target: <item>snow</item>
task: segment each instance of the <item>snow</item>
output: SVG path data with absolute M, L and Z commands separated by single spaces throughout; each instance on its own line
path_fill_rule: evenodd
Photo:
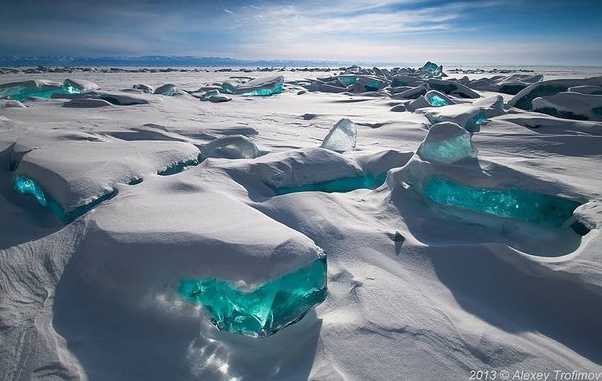
M 479 73 L 441 72 L 437 64 L 419 68 L 348 68 L 309 71 L 305 70 L 172 72 L 71 72 L 81 89 L 102 88 L 82 94 L 59 94 L 47 99 L 3 100 L 0 117 L 0 372 L 6 379 L 153 380 L 368 380 L 469 379 L 471 370 L 552 372 L 556 369 L 600 373 L 602 361 L 602 239 L 599 233 L 602 222 L 602 125 L 595 113 L 599 78 L 547 79 L 547 75 L 512 73 L 482 79 Z M 243 295 L 316 263 L 326 257 L 326 300 L 259 338 L 233 334 L 202 303 L 216 298 L 192 300 L 181 293 L 182 282 L 214 280 Z M 99 201 L 71 220 L 61 221 L 29 195 L 19 194 L 13 184 L 18 175 L 32 180 L 66 212 Z M 319 146 L 340 120 L 351 120 L 358 135 L 353 149 L 336 152 Z M 30 88 L 65 83 L 64 73 L 0 74 L 1 89 L 25 83 Z M 577 120 L 535 111 L 544 102 L 559 111 L 587 114 L 589 120 Z M 517 205 L 531 217 L 542 210 L 543 220 L 482 209 Z M 435 94 L 450 105 L 411 107 Z M 149 91 L 169 83 L 179 96 L 165 96 Z M 261 89 L 280 89 L 269 96 L 244 96 Z M 226 103 L 211 102 L 232 87 Z M 505 85 L 525 88 L 514 96 Z M 265 323 L 265 308 L 253 315 Z M 352 78 L 346 86 L 337 78 Z M 558 218 L 547 224 L 550 213 Z

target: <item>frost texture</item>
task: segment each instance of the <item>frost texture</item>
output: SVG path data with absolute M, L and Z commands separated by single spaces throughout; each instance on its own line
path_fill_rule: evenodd
M 355 150 L 357 139 L 357 127 L 352 121 L 346 118 L 344 118 L 337 122 L 324 139 L 321 146 L 323 148 L 338 152 L 342 152 Z
M 417 154 L 424 160 L 428 161 L 449 164 L 467 158 L 475 158 L 477 155 L 477 151 L 474 147 L 471 140 L 471 134 L 466 130 L 457 124 L 449 122 L 442 122 L 434 125 L 430 128 L 426 138 L 418 149 Z
M 433 177 L 425 179 L 423 187 L 424 195 L 432 201 L 442 204 L 496 216 L 516 219 L 547 227 L 560 227 L 572 216 L 573 212 L 580 204 L 574 201 L 550 195 L 515 189 L 498 190 L 469 187 L 442 177 Z
M 241 290 L 222 280 L 207 278 L 182 281 L 179 286 L 179 291 L 185 298 L 202 304 L 210 316 L 211 321 L 218 329 L 253 337 L 262 337 L 272 335 L 285 327 L 298 321 L 311 309 L 325 300 L 327 291 L 326 282 L 326 257 L 322 256 L 311 263 L 307 266 L 282 276 L 251 290 Z

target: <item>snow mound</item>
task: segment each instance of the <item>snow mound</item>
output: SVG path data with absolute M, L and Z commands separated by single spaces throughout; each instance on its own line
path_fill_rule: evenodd
M 14 173 L 15 187 L 23 193 L 33 193 L 39 202 L 41 191 L 45 200 L 51 199 L 57 202 L 64 214 L 62 218 L 67 222 L 78 216 L 77 210 L 113 193 L 117 184 L 131 182 L 153 174 L 162 173 L 178 166 L 197 163 L 199 151 L 195 146 L 186 143 L 153 141 L 145 142 L 74 142 L 59 143 L 33 150 L 23 156 Z M 26 191 L 34 185 L 26 186 L 31 182 L 35 184 L 35 191 Z
M 509 105 L 515 107 L 525 110 L 532 110 L 533 108 L 532 102 L 535 98 L 554 95 L 559 93 L 568 91 L 569 88 L 580 86 L 602 86 L 602 77 L 590 77 L 592 78 L 578 79 L 558 79 L 538 82 L 531 85 L 522 90 L 511 99 L 508 102 Z
M 506 76 L 500 75 L 490 78 L 483 78 L 472 80 L 466 85 L 474 90 L 498 92 L 512 95 L 516 95 L 520 91 L 534 83 L 539 82 L 543 80 L 543 75 L 523 74 L 515 74 Z
M 119 295 L 120 302 L 134 309 L 164 311 L 167 304 L 185 299 L 203 304 L 210 320 L 220 329 L 252 336 L 265 336 L 299 320 L 311 308 L 324 299 L 326 290 L 326 265 L 323 251 L 310 239 L 216 189 L 206 188 L 204 180 L 187 171 L 185 175 L 169 181 L 156 177 L 134 187 L 123 187 L 112 201 L 105 204 L 89 217 L 91 223 L 75 255 L 81 286 L 94 288 L 101 296 Z M 161 203 L 155 202 L 159 194 Z
M 100 86 L 93 82 L 87 80 L 79 79 L 67 79 L 63 82 L 65 86 L 69 86 L 75 89 L 80 93 L 85 93 L 94 91 L 100 89 Z
M 586 120 L 602 120 L 602 95 L 583 94 L 569 91 L 570 92 L 563 92 L 553 95 L 534 98 L 532 102 L 532 107 L 533 111 L 543 112 L 549 115 L 567 119 Z
M 5 108 L 24 108 L 27 107 L 20 102 L 21 101 L 13 100 L 7 100 L 1 99 L 0 102 L 0 109 Z

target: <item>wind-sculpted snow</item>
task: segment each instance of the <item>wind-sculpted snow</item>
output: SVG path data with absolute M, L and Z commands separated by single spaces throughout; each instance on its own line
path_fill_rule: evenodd
M 172 182 L 161 181 L 158 177 L 125 190 L 116 197 L 114 203 L 96 211 L 91 217 L 95 225 L 87 234 L 77 252 L 82 282 L 104 293 L 122 293 L 124 299 L 138 305 L 148 300 L 159 309 L 165 300 L 174 301 L 182 298 L 200 304 L 207 310 L 209 319 L 218 329 L 255 337 L 271 335 L 302 318 L 310 309 L 324 300 L 326 293 L 326 259 L 321 249 L 306 237 L 215 189 L 208 188 L 197 174 L 188 172 L 186 176 Z M 156 194 L 163 194 L 161 203 L 148 208 Z M 174 188 L 188 191 L 165 193 L 165 190 Z M 266 229 L 271 232 L 269 238 L 262 234 Z M 110 254 L 103 251 L 108 246 L 113 248 Z
M 546 372 L 553 368 L 597 372 L 602 361 L 602 257 L 602 168 L 602 121 L 594 119 L 600 112 L 598 79 L 561 79 L 558 67 L 540 75 L 528 70 L 448 69 L 431 63 L 413 68 L 344 67 L 340 68 L 106 68 L 0 68 L 0 83 L 26 83 L 43 74 L 58 89 L 65 85 L 87 92 L 0 100 L 0 374 L 8 380 L 291 380 L 466 380 L 470 369 Z M 341 146 L 327 144 L 330 130 L 344 133 Z M 596 73 L 595 69 L 571 68 L 565 72 L 585 77 Z M 178 96 L 152 93 L 166 83 Z
M 157 173 L 165 175 L 181 171 L 184 165 L 198 165 L 199 150 L 193 145 L 175 142 L 77 142 L 65 142 L 35 149 L 25 154 L 19 161 L 14 174 L 14 187 L 21 193 L 32 194 L 41 205 L 50 207 L 61 220 L 68 222 L 112 195 L 117 185 Z
M 585 94 L 570 92 L 563 92 L 553 95 L 534 98 L 532 102 L 532 107 L 534 111 L 542 112 L 554 116 L 567 119 L 586 120 L 602 120 L 602 95 Z
M 549 96 L 568 91 L 569 88 L 579 86 L 602 86 L 602 77 L 590 77 L 592 78 L 580 79 L 560 79 L 537 82 L 520 91 L 513 98 L 508 101 L 508 105 L 525 110 L 532 110 L 533 106 L 532 102 L 535 98 Z
M 514 74 L 512 75 L 500 75 L 489 78 L 482 78 L 473 80 L 468 83 L 467 86 L 475 90 L 486 91 L 493 91 L 508 94 L 515 95 L 525 88 L 535 83 L 543 80 L 543 75 L 523 74 Z

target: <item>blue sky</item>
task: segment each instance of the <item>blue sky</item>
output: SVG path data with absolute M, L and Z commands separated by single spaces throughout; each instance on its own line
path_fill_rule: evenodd
M 145 0 L 133 1 L 111 0 L 23 0 L 2 3 L 0 15 L 0 56 L 49 55 L 102 56 L 182 55 L 230 57 L 244 59 L 285 59 L 404 63 L 430 60 L 443 63 L 594 65 L 602 65 L 602 0 L 543 0 L 508 0 L 462 1 L 444 0 L 318 0 L 296 1 L 274 0 L 216 0 Z

